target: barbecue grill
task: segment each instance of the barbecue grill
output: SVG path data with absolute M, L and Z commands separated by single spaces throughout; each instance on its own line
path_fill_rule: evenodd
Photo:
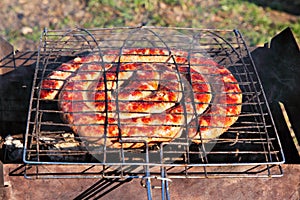
M 44 30 L 41 37 L 31 95 L 24 146 L 23 159 L 27 166 L 25 174 L 26 178 L 121 178 L 128 179 L 137 178 L 141 179 L 141 184 L 147 189 L 148 199 L 151 199 L 153 188 L 151 184 L 155 178 L 161 182 L 162 199 L 169 198 L 168 182 L 175 178 L 245 177 L 279 177 L 283 175 L 281 167 L 285 160 L 271 112 L 253 61 L 241 33 L 237 30 L 219 30 L 184 28 L 138 27 L 133 28 L 123 27 L 121 28 L 89 29 L 78 28 L 70 30 Z M 208 142 L 194 143 L 184 134 L 190 125 L 186 122 L 182 124 L 183 130 L 182 136 L 170 142 L 163 142 L 150 145 L 145 141 L 124 140 L 120 143 L 144 143 L 140 148 L 111 148 L 105 145 L 93 145 L 89 138 L 73 132 L 70 125 L 61 119 L 62 112 L 57 105 L 58 99 L 46 100 L 39 98 L 41 90 L 41 82 L 50 74 L 62 64 L 79 56 L 95 54 L 100 54 L 108 50 L 117 50 L 121 53 L 123 48 L 153 48 L 178 49 L 187 52 L 191 55 L 202 56 L 209 58 L 228 69 L 237 80 L 242 92 L 243 100 L 241 113 L 235 123 L 218 138 L 211 138 Z M 54 166 L 59 165 L 70 169 L 69 173 L 58 171 L 43 171 L 42 165 Z M 85 170 L 76 171 L 72 166 L 86 166 Z

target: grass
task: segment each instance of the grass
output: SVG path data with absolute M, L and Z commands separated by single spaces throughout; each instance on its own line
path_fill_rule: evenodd
M 297 40 L 300 41 L 300 16 L 292 16 L 292 18 L 287 18 L 283 20 L 279 20 L 275 17 L 280 13 L 269 7 L 263 7 L 245 0 L 222 0 L 218 1 L 212 0 L 203 1 L 197 0 L 129 0 L 121 1 L 123 0 L 88 0 L 84 11 L 90 15 L 79 20 L 72 16 L 66 16 L 55 24 L 50 24 L 49 29 L 63 29 L 67 27 L 73 27 L 77 25 L 85 28 L 127 26 L 138 26 L 143 24 L 157 26 L 191 27 L 198 28 L 238 29 L 244 36 L 250 45 L 260 45 L 270 40 L 276 34 L 285 28 L 290 27 L 293 31 Z M 18 30 L 3 31 L 1 34 L 9 35 L 10 42 L 14 43 L 18 38 L 23 37 L 30 40 L 38 41 L 42 27 L 35 26 L 33 29 L 35 33 L 23 36 Z M 279 4 L 276 8 L 281 8 Z
M 276 12 L 269 8 L 264 8 L 248 1 L 238 0 L 222 0 L 217 3 L 213 0 L 211 4 L 199 1 L 181 0 L 180 1 L 172 0 L 153 1 L 141 0 L 122 1 L 118 0 L 114 1 L 106 0 L 90 0 L 88 6 L 87 10 L 93 14 L 94 18 L 82 24 L 85 27 L 101 27 L 124 26 L 133 26 L 144 23 L 148 25 L 161 26 L 191 27 L 204 28 L 233 29 L 239 29 L 241 33 L 245 36 L 250 45 L 257 45 L 262 44 L 270 40 L 270 38 L 285 28 L 290 26 L 299 42 L 300 36 L 300 17 L 297 18 L 297 21 L 291 22 L 287 20 L 283 22 L 271 16 L 271 12 Z
M 300 32 L 299 28 L 300 22 L 300 18 L 295 22 L 297 23 L 281 22 L 280 20 L 272 18 L 270 14 L 273 11 L 269 8 L 264 8 L 256 5 L 256 4 L 243 1 L 236 1 L 223 0 L 221 3 L 221 8 L 217 15 L 229 16 L 223 22 L 222 26 L 226 25 L 227 26 L 232 27 L 234 26 L 241 30 L 241 31 L 249 40 L 251 45 L 255 45 L 264 43 L 267 41 L 277 33 L 286 27 L 290 27 L 295 33 L 298 39 L 300 36 Z

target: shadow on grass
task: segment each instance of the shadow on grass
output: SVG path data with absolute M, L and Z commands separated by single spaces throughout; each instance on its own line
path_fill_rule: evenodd
M 300 0 L 283 0 L 285 1 L 279 0 L 272 0 L 274 1 L 266 0 L 246 0 L 248 1 L 256 4 L 260 6 L 267 7 L 269 7 L 276 10 L 282 11 L 295 15 L 300 15 Z

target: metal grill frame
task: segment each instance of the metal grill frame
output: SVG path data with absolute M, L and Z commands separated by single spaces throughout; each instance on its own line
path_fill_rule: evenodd
M 38 52 L 38 57 L 34 79 L 28 116 L 28 124 L 25 137 L 23 160 L 29 166 L 24 175 L 28 178 L 73 178 L 77 177 L 88 178 L 139 178 L 146 180 L 145 185 L 149 188 L 150 178 L 159 178 L 166 187 L 169 179 L 176 178 L 238 177 L 279 177 L 284 175 L 280 165 L 284 163 L 285 159 L 271 112 L 256 69 L 245 41 L 238 30 L 220 30 L 187 28 L 137 27 L 119 27 L 121 28 L 86 29 L 78 28 L 71 30 L 49 30 L 45 29 L 42 35 Z M 175 156 L 182 155 L 181 162 L 173 161 L 174 157 L 172 148 L 166 151 L 163 143 L 155 149 L 147 148 L 136 151 L 142 157 L 136 157 L 133 162 L 126 161 L 126 153 L 133 153 L 129 150 L 123 149 L 110 149 L 103 148 L 103 157 L 120 156 L 119 162 L 112 161 L 98 162 L 93 159 L 86 159 L 92 152 L 82 148 L 49 150 L 41 148 L 48 145 L 52 146 L 64 139 L 61 135 L 64 132 L 53 132 L 55 136 L 50 137 L 49 144 L 44 140 L 43 136 L 49 137 L 49 133 L 42 133 L 38 130 L 41 125 L 36 117 L 36 113 L 41 112 L 38 108 L 39 101 L 36 97 L 39 82 L 50 72 L 45 69 L 50 65 L 58 66 L 68 60 L 59 60 L 60 55 L 71 58 L 87 50 L 97 50 L 108 35 L 117 37 L 110 41 L 112 45 L 116 45 L 115 49 L 121 48 L 120 43 L 126 44 L 133 41 L 122 41 L 121 35 L 125 36 L 139 31 L 148 32 L 150 36 L 146 43 L 151 45 L 151 39 L 156 38 L 156 42 L 166 46 L 173 45 L 185 50 L 184 41 L 177 44 L 172 44 L 172 34 L 178 33 L 180 38 L 184 34 L 200 42 L 200 53 L 205 53 L 215 61 L 229 69 L 237 79 L 243 92 L 243 108 L 240 118 L 229 130 L 216 140 L 216 145 L 212 151 L 206 152 L 203 144 L 196 147 L 196 151 L 192 152 L 186 142 L 177 141 L 170 143 L 182 152 L 175 152 Z M 57 169 L 42 171 L 43 167 L 48 165 L 71 166 L 86 166 L 84 173 L 75 171 L 58 173 Z M 54 127 L 61 124 L 56 122 L 44 122 Z M 54 160 L 44 159 L 50 154 L 58 159 Z M 244 146 L 250 147 L 251 150 L 242 150 Z M 152 161 L 154 154 L 155 158 L 159 157 L 159 161 Z M 71 158 L 78 155 L 78 161 Z M 39 170 L 33 170 L 32 166 L 39 168 Z M 80 141 L 80 137 L 75 138 L 76 142 Z M 170 161 L 164 161 L 169 155 Z M 251 134 L 258 136 L 251 139 Z M 195 156 L 196 160 L 189 158 Z M 137 155 L 135 150 L 133 155 Z M 36 143 L 42 145 L 34 145 Z

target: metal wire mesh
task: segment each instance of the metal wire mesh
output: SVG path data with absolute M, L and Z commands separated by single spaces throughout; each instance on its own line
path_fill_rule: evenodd
M 282 149 L 265 95 L 254 65 L 242 35 L 236 30 L 210 30 L 183 28 L 168 28 L 146 27 L 131 28 L 85 29 L 44 31 L 40 43 L 38 59 L 33 85 L 25 141 L 24 162 L 31 165 L 49 164 L 91 166 L 84 173 L 70 172 L 58 175 L 69 177 L 136 177 L 141 178 L 145 175 L 165 178 L 166 174 L 169 178 L 196 177 L 225 176 L 229 177 L 242 176 L 282 176 L 282 171 L 280 166 L 284 161 Z M 170 142 L 163 142 L 150 146 L 147 142 L 142 140 L 141 143 L 146 143 L 140 148 L 110 148 L 106 145 L 94 146 L 87 142 L 86 137 L 73 132 L 70 124 L 65 123 L 61 118 L 62 112 L 58 105 L 58 99 L 48 100 L 40 99 L 38 95 L 41 89 L 40 84 L 50 73 L 62 64 L 79 56 L 93 53 L 101 55 L 106 50 L 115 50 L 119 52 L 127 48 L 151 48 L 178 49 L 188 52 L 192 55 L 199 55 L 208 57 L 229 70 L 237 80 L 243 94 L 242 111 L 237 121 L 224 133 L 219 137 L 207 143 L 194 144 L 184 136 Z M 42 170 L 31 172 L 29 169 L 28 176 L 35 174 L 47 176 Z M 57 177 L 58 173 L 52 174 L 47 168 L 49 177 Z M 182 125 L 186 128 L 190 126 L 186 122 Z

